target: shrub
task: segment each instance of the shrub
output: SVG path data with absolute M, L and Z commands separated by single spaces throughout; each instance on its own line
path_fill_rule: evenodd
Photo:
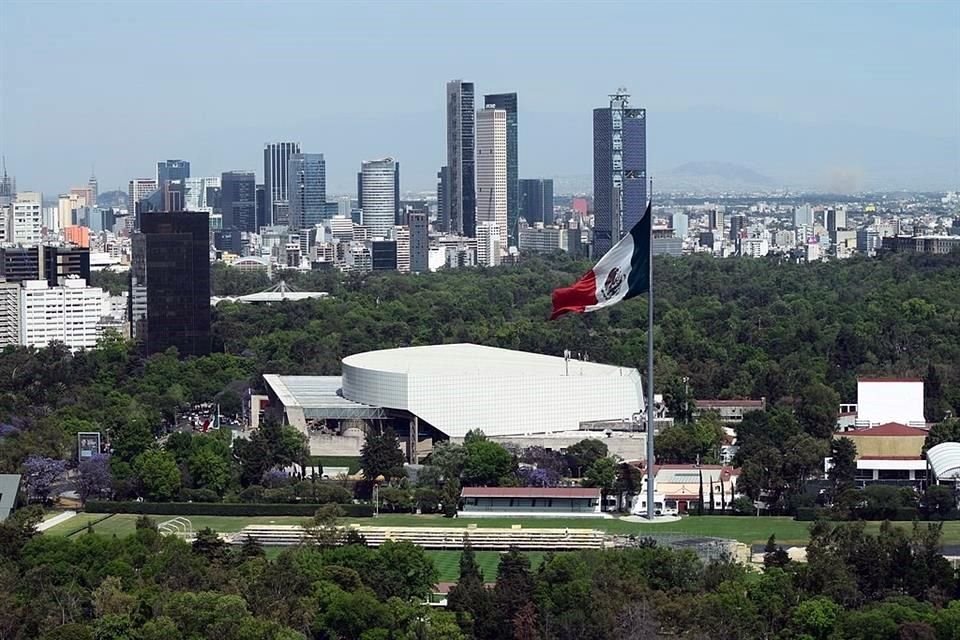
M 801 507 L 796 509 L 795 520 L 800 521 L 813 521 L 817 519 L 817 513 L 815 508 L 809 507 Z
M 86 504 L 86 511 L 93 513 L 123 513 L 183 516 L 200 515 L 223 516 L 299 516 L 312 517 L 317 510 L 317 504 L 278 504 L 222 503 L 193 503 L 107 502 L 91 501 Z M 346 517 L 372 517 L 374 510 L 372 505 L 362 504 L 345 504 L 340 506 Z

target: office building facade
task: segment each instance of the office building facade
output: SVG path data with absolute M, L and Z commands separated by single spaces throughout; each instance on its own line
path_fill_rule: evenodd
M 394 224 L 397 210 L 396 193 L 396 165 L 392 157 L 382 159 L 363 162 L 361 166 L 359 191 L 358 196 L 363 213 L 363 225 L 369 230 L 371 237 L 380 238 L 387 238 Z
M 451 218 L 451 207 L 450 174 L 449 167 L 445 166 L 440 169 L 437 175 L 437 211 L 436 224 L 439 231 L 447 232 L 452 231 Z
M 449 170 L 450 200 L 450 225 L 448 231 L 474 237 L 476 232 L 475 148 L 475 96 L 473 83 L 455 80 L 447 83 L 446 91 L 447 101 L 447 166 Z
M 258 232 L 259 228 L 263 223 L 256 218 L 256 189 L 255 176 L 254 172 L 238 171 L 229 171 L 221 174 L 220 207 L 224 230 L 230 230 L 235 229 L 248 232 Z
M 42 194 L 38 192 L 21 192 L 16 194 L 15 198 L 9 207 L 10 211 L 10 217 L 8 221 L 9 232 L 7 236 L 8 241 L 15 244 L 30 245 L 35 245 L 40 243 L 42 239 Z
M 554 224 L 553 200 L 553 179 L 522 179 L 520 183 L 520 216 L 531 226 L 537 223 L 548 225 Z
M 14 282 L 8 282 L 0 278 L 0 348 L 10 345 L 16 345 L 20 343 L 20 283 Z
M 288 164 L 290 156 L 301 152 L 299 142 L 278 142 L 264 144 L 264 179 L 266 219 L 259 222 L 260 226 L 273 225 L 285 225 L 289 223 L 288 174 Z
M 210 294 L 209 215 L 203 212 L 154 213 L 144 218 L 142 227 L 132 238 L 131 290 L 129 315 L 131 335 L 147 354 L 162 352 L 174 346 L 181 356 L 209 354 L 210 350 Z
M 676 237 L 683 239 L 687 237 L 689 233 L 689 218 L 687 214 L 683 213 L 677 213 L 672 215 L 671 223 Z
M 476 244 L 476 259 L 478 264 L 482 266 L 496 266 L 500 264 L 501 260 L 501 238 L 505 233 L 498 223 L 489 221 L 480 223 L 477 227 Z
M 288 164 L 288 186 L 290 230 L 298 230 L 312 227 L 326 219 L 326 177 L 324 155 L 319 153 L 297 153 L 291 155 Z
M 601 257 L 644 216 L 647 196 L 645 109 L 629 107 L 629 96 L 623 89 L 614 94 L 610 95 L 609 107 L 595 109 L 593 114 L 594 164 L 594 258 Z
M 508 246 L 507 231 L 508 227 L 507 132 L 507 115 L 505 110 L 488 107 L 477 112 L 476 131 L 476 187 L 477 191 L 476 216 L 477 223 L 488 222 L 496 223 L 501 231 L 500 247 L 505 250 Z
M 88 248 L 43 245 L 0 247 L 0 277 L 9 282 L 20 282 L 32 280 L 46 280 L 50 286 L 56 286 L 68 278 L 75 277 L 90 281 L 90 253 Z
M 141 203 L 157 190 L 157 181 L 153 178 L 136 178 L 129 181 L 127 203 L 128 215 L 133 217 L 134 221 L 134 228 L 139 229 L 141 218 Z
M 90 349 L 96 346 L 99 335 L 99 323 L 103 316 L 104 296 L 102 289 L 88 286 L 85 280 L 78 278 L 68 278 L 60 285 L 52 286 L 45 280 L 31 280 L 23 282 L 20 294 L 20 344 L 41 348 L 53 341 L 62 342 L 72 350 Z
M 408 219 L 409 223 L 410 251 L 410 271 L 414 273 L 425 273 L 429 271 L 429 239 L 428 216 L 426 212 L 411 212 Z
M 168 181 L 184 181 L 190 177 L 190 162 L 183 160 L 178 159 L 172 160 L 161 161 L 157 163 L 157 181 L 158 186 Z
M 501 94 L 487 94 L 484 99 L 485 106 L 493 106 L 506 112 L 507 162 L 507 189 L 508 237 L 511 243 L 517 242 L 517 223 L 519 216 L 520 206 L 518 152 L 518 98 L 517 93 L 503 93 Z

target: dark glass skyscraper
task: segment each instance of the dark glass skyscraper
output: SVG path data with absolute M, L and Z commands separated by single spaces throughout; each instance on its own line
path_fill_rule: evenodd
M 190 161 L 178 160 L 171 160 L 161 161 L 157 163 L 157 188 L 162 188 L 165 182 L 169 181 L 184 180 L 190 177 Z
M 296 142 L 265 143 L 264 150 L 264 181 L 266 201 L 266 213 L 268 218 L 259 222 L 262 225 L 286 225 L 289 221 L 288 179 L 287 175 L 289 158 L 293 154 L 300 153 L 300 144 Z
M 443 166 L 437 175 L 437 228 L 441 231 L 448 232 L 452 230 L 451 208 L 450 171 L 448 166 Z
M 142 218 L 140 231 L 133 234 L 130 291 L 130 313 L 131 335 L 147 354 L 162 352 L 174 346 L 181 356 L 209 354 L 211 345 L 209 231 L 209 215 L 205 212 L 174 212 L 170 213 L 154 213 Z
M 222 226 L 224 230 L 236 229 L 242 231 L 257 232 L 261 223 L 257 218 L 255 173 L 251 172 L 239 171 L 222 172 L 221 181 L 220 206 L 222 217 Z
M 475 96 L 473 83 L 459 80 L 447 82 L 447 164 L 450 175 L 450 230 L 471 237 L 475 237 L 476 223 L 475 152 Z
M 594 109 L 593 116 L 594 162 L 594 257 L 598 258 L 603 255 L 643 217 L 645 209 L 647 196 L 646 166 L 645 109 L 628 107 L 629 94 L 621 89 L 615 94 L 610 95 L 610 107 Z
M 521 179 L 519 183 L 520 217 L 524 218 L 528 224 L 532 225 L 539 222 L 548 225 L 554 224 L 553 201 L 553 179 Z
M 518 100 L 517 93 L 505 93 L 501 94 L 489 94 L 484 97 L 485 106 L 492 106 L 506 111 L 507 143 L 507 210 L 508 234 L 511 244 L 515 244 L 517 240 L 517 222 L 519 215 L 519 206 L 518 141 Z
M 308 229 L 319 223 L 324 219 L 326 211 L 326 186 L 325 163 L 323 154 L 313 153 L 291 154 L 288 164 L 288 193 L 290 212 L 290 230 Z

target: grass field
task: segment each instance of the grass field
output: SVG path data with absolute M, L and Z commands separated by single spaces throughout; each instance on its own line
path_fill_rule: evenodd
M 427 551 L 426 554 L 433 559 L 434 563 L 438 570 L 441 582 L 456 582 L 459 577 L 459 564 L 461 551 L 438 551 Z M 493 582 L 496 578 L 501 553 L 496 551 L 475 551 L 477 562 L 483 573 L 485 582 Z M 524 554 L 531 560 L 531 569 L 536 569 L 543 561 L 545 553 L 541 552 L 528 552 Z
M 808 539 L 809 523 L 795 521 L 786 517 L 715 516 L 686 517 L 677 522 L 658 524 L 635 523 L 616 519 L 550 518 L 463 518 L 449 519 L 438 516 L 426 516 L 386 514 L 377 518 L 345 519 L 344 523 L 354 523 L 369 526 L 405 526 L 466 527 L 471 524 L 481 527 L 508 527 L 519 524 L 526 528 L 594 528 L 617 534 L 630 534 L 673 533 L 734 539 L 749 544 L 765 543 L 772 533 L 781 544 L 804 544 Z M 301 524 L 306 518 L 295 516 L 272 516 L 254 517 L 232 516 L 190 516 L 194 530 L 208 527 L 221 532 L 235 532 L 250 524 Z M 135 529 L 136 515 L 117 514 L 93 525 L 94 531 L 101 534 L 122 536 L 131 534 Z M 88 522 L 103 518 L 103 514 L 81 514 L 48 530 L 46 534 L 63 536 L 84 528 Z M 944 522 L 943 544 L 960 544 L 960 522 Z M 171 516 L 151 516 L 159 525 Z M 869 531 L 876 532 L 880 523 L 872 522 L 867 525 Z M 912 524 L 905 522 L 898 525 L 909 529 Z

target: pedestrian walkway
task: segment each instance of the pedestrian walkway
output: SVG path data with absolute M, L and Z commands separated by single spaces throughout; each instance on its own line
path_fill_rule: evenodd
M 58 514 L 43 521 L 36 526 L 37 531 L 42 532 L 50 528 L 68 520 L 76 516 L 77 512 L 72 510 L 68 510 L 58 513 Z

